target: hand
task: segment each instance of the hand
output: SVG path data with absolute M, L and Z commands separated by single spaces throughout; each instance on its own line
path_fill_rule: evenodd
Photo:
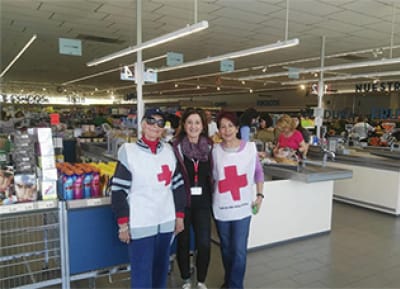
M 262 204 L 263 199 L 260 195 L 259 197 L 257 197 L 255 201 L 252 204 L 252 208 L 256 207 L 258 209 L 255 211 L 259 212 L 260 209 Z
M 118 236 L 120 241 L 124 243 L 129 244 L 131 239 L 130 233 L 129 230 L 129 225 L 127 224 L 119 224 L 119 229 Z
M 175 227 L 175 235 L 177 235 L 184 230 L 184 219 L 182 218 L 176 218 Z
M 260 160 L 265 159 L 267 156 L 266 152 L 258 152 L 258 157 L 259 155 Z

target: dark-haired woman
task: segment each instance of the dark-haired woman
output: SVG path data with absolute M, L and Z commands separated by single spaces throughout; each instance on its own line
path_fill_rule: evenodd
M 275 143 L 277 139 L 277 133 L 275 129 L 273 127 L 273 121 L 271 116 L 267 113 L 264 113 L 260 115 L 259 122 L 259 128 L 254 137 L 255 139 L 259 139 L 265 143 Z
M 205 113 L 202 109 L 188 108 L 183 113 L 181 118 L 179 130 L 173 145 L 174 151 L 181 169 L 184 181 L 186 192 L 186 202 L 184 223 L 185 229 L 177 236 L 177 259 L 182 279 L 184 280 L 182 288 L 187 289 L 192 289 L 190 263 L 190 228 L 193 227 L 195 241 L 197 252 L 196 260 L 197 276 L 197 288 L 206 289 L 205 281 L 207 274 L 210 258 L 211 234 L 211 212 L 212 170 L 211 155 L 212 143 L 208 137 L 208 126 Z
M 259 118 L 259 113 L 253 108 L 247 108 L 240 117 L 239 124 L 240 122 L 240 139 L 244 140 L 245 141 L 249 141 L 251 137 L 251 127 L 256 123 L 258 116 Z
M 225 272 L 223 288 L 244 288 L 244 278 L 246 266 L 247 251 L 247 247 L 252 209 L 256 212 L 260 209 L 262 201 L 264 197 L 263 191 L 264 175 L 254 142 L 248 142 L 237 138 L 238 127 L 239 123 L 235 113 L 226 111 L 220 113 L 217 118 L 217 123 L 223 142 L 215 146 L 212 153 L 214 166 L 213 167 L 213 174 L 215 182 L 213 197 L 213 212 L 217 227 L 220 240 L 221 253 Z M 255 186 L 257 191 L 253 192 Z

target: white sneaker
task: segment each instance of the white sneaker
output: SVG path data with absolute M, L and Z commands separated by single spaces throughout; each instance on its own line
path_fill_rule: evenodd
M 197 285 L 197 289 L 208 289 L 206 285 L 205 284 L 205 283 L 198 282 Z
M 182 289 L 192 289 L 192 285 L 190 280 L 187 281 L 186 280 L 182 286 Z

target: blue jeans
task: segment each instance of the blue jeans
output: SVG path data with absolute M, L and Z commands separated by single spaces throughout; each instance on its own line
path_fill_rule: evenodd
M 244 277 L 246 268 L 247 246 L 250 224 L 251 216 L 240 220 L 230 221 L 220 221 L 216 220 L 216 222 L 221 244 L 221 252 L 223 264 L 225 272 L 224 282 L 228 288 L 244 288 Z
M 154 236 L 132 240 L 129 244 L 129 254 L 131 266 L 131 288 L 166 288 L 169 266 L 170 243 L 172 236 L 172 232 L 170 233 L 160 233 Z

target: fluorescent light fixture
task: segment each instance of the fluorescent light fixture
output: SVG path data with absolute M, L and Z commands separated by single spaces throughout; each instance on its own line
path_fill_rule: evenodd
M 276 50 L 295 46 L 299 44 L 299 39 L 295 38 L 290 40 L 284 41 L 279 41 L 275 43 L 248 49 L 230 53 L 225 54 L 219 56 L 209 57 L 195 61 L 185 63 L 180 65 L 169 67 L 165 67 L 157 69 L 157 72 L 162 72 L 179 69 L 190 67 L 207 64 L 224 60 L 229 59 L 233 59 L 252 55 Z
M 28 48 L 33 42 L 37 37 L 37 36 L 35 33 L 31 38 L 25 45 L 21 50 L 14 58 L 5 69 L 1 72 L 0 77 L 1 79 L 5 74 L 12 66 L 21 56 Z
M 385 59 L 369 61 L 359 62 L 329 66 L 327 66 L 321 69 L 321 67 L 317 67 L 305 69 L 299 69 L 298 72 L 299 74 L 310 73 L 318 73 L 322 71 L 329 71 L 342 70 L 358 68 L 369 67 L 397 64 L 400 63 L 400 58 L 392 58 L 390 59 Z M 251 80 L 269 78 L 285 76 L 288 76 L 288 72 L 277 72 L 279 73 L 265 74 L 257 75 L 245 77 L 237 78 L 240 80 Z
M 87 63 L 87 66 L 93 66 L 107 62 L 112 60 L 118 58 L 134 53 L 140 50 L 142 50 L 162 44 L 198 32 L 208 28 L 208 21 L 202 21 L 197 23 L 175 31 L 153 39 L 142 43 L 136 46 L 132 46 L 127 48 L 111 54 L 94 60 Z

